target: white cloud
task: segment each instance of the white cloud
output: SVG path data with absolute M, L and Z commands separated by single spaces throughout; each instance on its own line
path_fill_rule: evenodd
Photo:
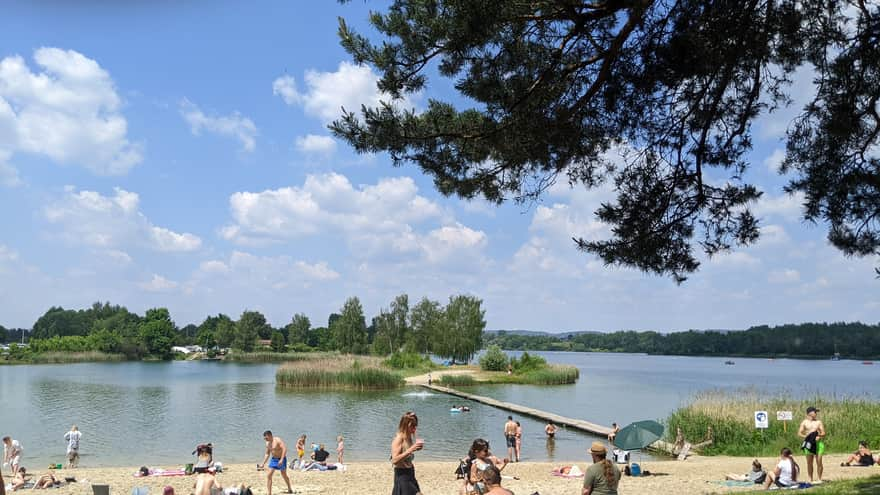
M 305 112 L 328 123 L 342 116 L 342 108 L 348 111 L 358 112 L 362 106 L 377 107 L 380 101 L 391 102 L 391 97 L 380 92 L 377 87 L 378 77 L 370 67 L 353 64 L 342 60 L 336 72 L 321 72 L 313 70 L 305 71 L 304 80 L 307 88 L 305 92 L 298 92 L 293 76 L 281 76 L 273 82 L 273 93 L 279 96 L 289 105 L 303 105 Z M 396 104 L 410 109 L 414 104 L 406 98 Z
M 784 136 L 790 124 L 802 111 L 805 105 L 809 102 L 816 91 L 813 81 L 816 74 L 812 66 L 807 64 L 797 69 L 791 77 L 792 83 L 788 90 L 792 103 L 771 113 L 761 115 L 755 122 L 754 126 L 759 136 L 768 140 L 774 140 Z
M 770 156 L 766 157 L 763 162 L 769 171 L 774 173 L 778 173 L 785 157 L 785 150 L 777 147 Z
M 21 56 L 10 56 L 0 60 L 0 168 L 0 178 L 6 183 L 17 183 L 8 163 L 2 163 L 14 153 L 24 152 L 47 156 L 57 163 L 77 163 L 97 174 L 106 175 L 123 175 L 142 160 L 141 147 L 127 139 L 127 121 L 120 112 L 122 102 L 108 73 L 95 61 L 75 51 L 55 48 L 40 48 L 35 51 L 34 59 L 41 72 L 32 72 Z
M 243 116 L 238 111 L 226 116 L 208 116 L 194 104 L 185 98 L 180 105 L 180 113 L 190 126 L 193 135 L 200 135 L 203 130 L 223 136 L 234 137 L 240 141 L 243 151 L 252 152 L 255 148 L 258 131 L 256 126 L 251 119 Z
M 374 185 L 362 185 L 355 188 L 344 175 L 333 173 L 319 175 L 308 175 L 302 187 L 289 187 L 259 192 L 236 192 L 230 198 L 230 206 L 234 223 L 221 230 L 221 235 L 230 240 L 245 243 L 262 240 L 280 240 L 314 234 L 326 230 L 338 230 L 346 232 L 402 232 L 410 221 L 417 223 L 432 218 L 439 218 L 442 212 L 437 204 L 417 194 L 418 189 L 411 177 L 381 179 Z
M 774 224 L 760 226 L 760 236 L 756 245 L 761 247 L 776 246 L 786 244 L 790 241 L 790 238 L 786 231 L 782 226 Z
M 273 94 L 281 97 L 286 104 L 290 105 L 299 104 L 302 100 L 302 96 L 298 93 L 294 77 L 286 76 L 288 75 L 277 78 L 273 83 Z
M 762 262 L 757 258 L 743 251 L 726 252 L 718 253 L 709 259 L 710 265 L 732 268 L 740 268 L 753 267 L 758 265 Z
M 176 282 L 165 278 L 157 274 L 153 274 L 151 279 L 148 282 L 144 282 L 138 285 L 143 289 L 150 292 L 167 292 L 175 289 L 180 285 Z
M 229 272 L 229 266 L 225 263 L 221 261 L 217 260 L 208 260 L 210 261 L 205 261 L 200 264 L 200 270 L 205 273 L 216 273 L 220 274 Z
M 13 153 L 0 149 L 0 186 L 10 187 L 16 187 L 21 185 L 22 183 L 17 169 L 7 162 Z
M 786 269 L 782 270 L 774 270 L 770 272 L 767 279 L 769 283 L 780 284 L 794 283 L 800 281 L 800 273 L 794 269 Z
M 462 256 L 466 253 L 476 253 L 486 247 L 488 240 L 484 232 L 472 229 L 461 224 L 457 224 L 445 226 L 430 231 L 424 239 L 422 246 L 429 262 L 436 263 L 454 257 Z
M 73 187 L 67 187 L 63 198 L 44 209 L 44 215 L 49 222 L 58 226 L 62 237 L 70 243 L 110 249 L 130 245 L 147 247 L 157 251 L 168 252 L 193 251 L 201 247 L 201 238 L 189 233 L 177 233 L 166 228 L 153 225 L 139 210 L 139 195 L 116 187 L 114 196 L 104 196 L 97 192 L 84 190 L 77 192 Z
M 796 222 L 801 218 L 803 205 L 805 201 L 804 193 L 798 192 L 793 194 L 784 194 L 777 196 L 772 196 L 765 193 L 757 202 L 751 210 L 759 217 L 771 217 L 780 218 L 790 222 Z
M 0 262 L 5 262 L 16 261 L 18 258 L 18 253 L 10 248 L 0 243 Z
M 309 135 L 296 137 L 295 144 L 296 149 L 301 152 L 326 155 L 330 155 L 334 153 L 337 145 L 335 140 L 329 136 L 316 135 L 312 134 Z

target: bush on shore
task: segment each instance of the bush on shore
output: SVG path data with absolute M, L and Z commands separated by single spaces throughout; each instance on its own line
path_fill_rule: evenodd
M 427 357 L 416 353 L 394 353 L 384 361 L 385 365 L 393 369 L 402 370 L 417 370 L 426 372 L 437 368 L 438 366 Z
M 799 451 L 802 440 L 796 433 L 807 407 L 814 406 L 820 409 L 820 417 L 827 431 L 826 452 L 833 453 L 851 452 L 857 449 L 858 440 L 867 440 L 872 448 L 880 447 L 880 403 L 857 398 L 822 398 L 796 399 L 764 396 L 754 391 L 741 390 L 737 391 L 712 391 L 698 395 L 690 404 L 673 412 L 668 419 L 666 436 L 669 441 L 673 441 L 679 426 L 688 442 L 698 442 L 703 439 L 709 426 L 714 429 L 714 443 L 701 452 L 710 455 L 757 456 L 777 456 L 783 447 L 788 447 L 795 451 Z M 770 418 L 769 428 L 764 430 L 754 428 L 754 412 L 760 410 L 768 411 Z M 776 421 L 776 411 L 793 411 L 793 418 L 784 429 L 783 421 Z

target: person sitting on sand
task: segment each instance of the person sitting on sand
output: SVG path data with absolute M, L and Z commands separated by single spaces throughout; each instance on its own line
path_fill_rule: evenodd
M 792 456 L 792 452 L 788 447 L 781 449 L 780 459 L 773 472 L 768 472 L 763 488 L 768 489 L 774 483 L 781 488 L 787 488 L 798 484 L 797 480 L 800 468 Z
M 734 481 L 749 482 L 757 484 L 763 483 L 766 478 L 766 473 L 763 469 L 761 464 L 756 458 L 752 463 L 752 468 L 750 472 L 744 475 L 732 474 L 726 475 L 725 479 Z
M 593 462 L 587 469 L 584 476 L 582 495 L 618 495 L 618 486 L 621 478 L 621 474 L 615 463 L 607 458 L 607 449 L 600 441 L 593 442 L 589 450 Z
M 16 491 L 23 488 L 26 482 L 27 475 L 26 474 L 26 469 L 23 467 L 19 467 L 12 480 L 11 485 L 11 491 Z
M 215 475 L 215 471 L 213 468 L 209 468 L 207 472 L 198 474 L 195 482 L 193 495 L 221 495 L 223 492 L 223 488 L 217 481 Z
M 853 465 L 860 466 L 871 466 L 875 464 L 875 460 L 870 449 L 868 447 L 867 440 L 859 441 L 859 446 L 857 451 L 850 455 L 844 463 L 841 463 L 841 466 L 849 466 Z
M 55 478 L 50 472 L 41 476 L 34 484 L 33 489 L 45 489 L 54 487 L 57 482 Z
M 468 454 L 468 459 L 470 462 L 470 469 L 462 490 L 465 494 L 482 493 L 483 485 L 483 474 L 487 467 L 494 466 L 500 471 L 504 469 L 509 462 L 507 458 L 502 460 L 491 454 L 488 441 L 481 439 L 475 439 Z
M 491 465 L 486 467 L 483 473 L 483 480 L 485 489 L 482 493 L 485 495 L 514 495 L 513 492 L 501 486 L 501 474 L 499 469 L 493 465 Z

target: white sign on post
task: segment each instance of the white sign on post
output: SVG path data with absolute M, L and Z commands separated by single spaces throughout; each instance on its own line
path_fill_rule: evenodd
M 761 429 L 765 429 L 769 428 L 769 417 L 767 411 L 755 411 L 754 416 L 755 424 L 755 428 Z
M 793 419 L 793 415 L 792 411 L 777 411 L 777 420 L 782 421 L 790 421 Z

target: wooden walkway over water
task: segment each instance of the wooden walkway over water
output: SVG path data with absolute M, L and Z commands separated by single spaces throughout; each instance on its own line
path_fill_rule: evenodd
M 612 428 L 583 420 L 565 417 L 560 415 L 524 406 L 464 392 L 451 388 L 420 383 L 422 387 L 442 393 L 459 397 L 481 403 L 501 409 L 547 421 L 551 421 L 555 424 L 562 425 L 604 438 L 611 432 Z M 675 451 L 673 444 L 660 440 L 648 446 L 648 449 L 670 454 Z
M 546 421 L 551 421 L 555 424 L 569 427 L 593 434 L 598 436 L 605 437 L 611 432 L 611 428 L 586 421 L 567 417 L 516 404 L 501 401 L 487 397 L 462 392 L 455 389 L 435 385 L 421 384 L 421 386 L 439 392 L 463 398 L 520 414 L 540 419 Z

